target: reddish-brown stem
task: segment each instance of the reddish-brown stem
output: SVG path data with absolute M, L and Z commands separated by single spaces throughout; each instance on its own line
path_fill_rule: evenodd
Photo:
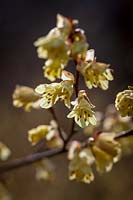
M 116 135 L 115 138 L 116 140 L 119 139 L 130 136 L 133 136 L 133 130 L 128 130 L 130 131 L 125 131 Z
M 52 149 L 44 151 L 45 152 L 40 152 L 28 155 L 28 156 L 17 159 L 14 160 L 8 163 L 2 164 L 0 166 L 0 174 L 3 173 L 13 170 L 17 168 L 18 168 L 22 167 L 27 166 L 35 162 L 40 160 L 45 157 L 51 157 L 59 154 L 65 152 L 65 149 L 63 148 L 55 148 L 57 149 Z

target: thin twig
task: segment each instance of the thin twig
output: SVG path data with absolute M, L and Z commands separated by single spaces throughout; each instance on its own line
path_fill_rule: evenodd
M 66 148 L 67 144 L 65 145 L 61 148 L 52 149 L 48 150 L 38 153 L 31 154 L 25 157 L 13 160 L 13 161 L 3 164 L 0 165 L 0 174 L 2 174 L 13 170 L 16 169 L 26 166 L 27 166 L 36 162 L 46 157 L 50 157 L 58 155 L 62 153 L 64 153 L 68 150 Z M 128 131 L 120 133 L 117 135 L 116 135 L 115 139 L 118 139 L 130 136 L 133 136 L 133 130 L 128 130 Z M 84 142 L 83 141 L 82 146 L 83 148 L 87 146 L 88 145 L 88 141 Z
M 2 174 L 6 172 L 8 172 L 15 169 L 30 165 L 31 164 L 35 162 L 40 160 L 45 157 L 51 157 L 59 154 L 65 152 L 65 149 L 63 148 L 57 148 L 55 149 L 51 149 L 43 152 L 31 154 L 27 156 L 22 158 L 16 159 L 8 163 L 2 164 L 0 166 L 0 174 Z
M 125 131 L 116 135 L 115 138 L 116 139 L 125 138 L 123 137 L 133 136 L 133 129 L 131 130 Z

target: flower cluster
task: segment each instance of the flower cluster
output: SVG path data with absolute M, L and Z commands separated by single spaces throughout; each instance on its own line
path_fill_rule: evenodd
M 33 146 L 45 144 L 42 148 L 50 150 L 54 148 L 58 148 L 64 152 L 68 149 L 69 169 L 69 179 L 81 181 L 87 183 L 94 181 L 94 174 L 92 168 L 94 164 L 98 172 L 102 174 L 111 170 L 114 163 L 118 162 L 127 145 L 133 146 L 133 138 L 129 144 L 129 140 L 119 140 L 116 133 L 133 128 L 131 124 L 131 118 L 121 118 L 126 116 L 133 116 L 133 89 L 131 86 L 129 89 L 119 93 L 116 98 L 116 107 L 122 117 L 121 117 L 111 105 L 104 115 L 99 112 L 94 113 L 93 109 L 96 107 L 90 102 L 86 90 L 79 90 L 79 85 L 80 76 L 82 75 L 88 89 L 99 88 L 107 90 L 109 86 L 109 81 L 113 80 L 112 70 L 109 64 L 96 61 L 95 52 L 93 49 L 88 50 L 88 45 L 84 31 L 78 27 L 78 21 L 58 14 L 57 19 L 56 27 L 51 30 L 47 35 L 39 38 L 34 44 L 37 48 L 38 57 L 44 59 L 45 63 L 43 67 L 44 73 L 44 77 L 49 79 L 51 81 L 55 81 L 57 78 L 61 80 L 55 82 L 42 84 L 39 85 L 34 89 L 24 86 L 17 86 L 13 94 L 13 105 L 18 108 L 22 107 L 26 111 L 31 111 L 32 108 L 37 109 L 41 108 L 49 110 L 53 116 L 53 120 L 47 125 L 40 125 L 28 131 L 28 140 Z M 58 117 L 52 108 L 58 101 L 62 101 L 66 107 L 70 109 L 72 104 L 73 106 L 72 110 L 67 114 L 67 118 L 73 118 L 71 130 L 69 135 L 65 134 L 63 129 L 59 126 Z M 36 171 L 36 178 L 39 180 L 48 180 L 53 178 L 53 168 L 49 160 L 45 159 L 36 163 L 35 167 Z M 84 142 L 70 141 L 72 136 L 75 131 L 75 123 L 85 130 L 83 131 L 92 136 Z M 10 152 L 7 148 L 0 143 L 0 157 L 3 161 L 9 156 Z M 64 70 L 68 64 L 70 60 L 76 65 L 70 70 L 75 71 L 75 77 L 71 72 Z M 71 102 L 74 92 L 75 90 L 75 100 Z M 130 152 L 130 148 L 128 148 L 128 152 Z
M 86 147 L 82 148 L 81 144 L 76 142 L 77 141 L 72 142 L 72 143 L 69 149 L 68 158 L 70 160 L 69 169 L 69 179 L 72 180 L 83 181 L 81 182 L 89 183 L 94 180 L 94 175 L 92 169 L 92 165 L 95 164 L 98 172 L 101 173 L 107 172 L 111 170 L 114 163 L 115 163 L 120 159 L 121 155 L 121 148 L 120 143 L 115 140 L 114 138 L 115 134 L 113 133 L 101 133 L 101 134 L 96 137 L 97 138 L 92 138 L 92 144 Z
M 129 86 L 129 89 L 118 93 L 116 98 L 115 105 L 117 109 L 120 113 L 122 117 L 129 116 L 133 116 L 133 87 Z
M 67 18 L 59 14 L 57 16 L 57 22 L 56 27 L 51 30 L 46 36 L 40 38 L 34 43 L 37 48 L 38 56 L 41 58 L 46 59 L 46 61 L 44 67 L 43 66 L 44 72 L 44 76 L 48 78 L 49 80 L 53 81 L 57 78 L 61 78 L 62 69 L 64 69 L 68 62 L 71 58 L 76 59 L 79 57 L 81 58 L 85 56 L 88 45 L 86 41 L 86 38 L 83 31 L 80 29 L 76 28 L 78 21 Z

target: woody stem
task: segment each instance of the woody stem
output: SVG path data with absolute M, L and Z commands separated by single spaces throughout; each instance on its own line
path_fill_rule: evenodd
M 76 98 L 78 97 L 79 83 L 79 71 L 76 70 L 75 78 L 75 82 L 74 86 L 75 90 L 75 94 Z M 70 133 L 67 139 L 68 142 L 69 140 L 73 134 L 74 133 L 75 121 L 73 117 L 72 121 Z M 75 60 L 75 68 L 77 66 L 77 62 Z

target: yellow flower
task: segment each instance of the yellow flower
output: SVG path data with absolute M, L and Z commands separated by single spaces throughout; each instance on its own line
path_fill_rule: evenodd
M 113 80 L 113 76 L 112 75 L 110 67 L 109 69 L 109 64 L 102 63 L 98 62 L 96 62 L 96 58 L 94 56 L 94 50 L 92 49 L 90 50 L 88 50 L 86 57 L 86 61 L 84 62 L 79 66 L 78 65 L 78 69 L 84 77 L 86 85 L 89 89 L 92 89 L 93 87 L 97 88 L 98 87 L 102 88 L 104 90 L 108 89 L 108 87 L 109 81 Z
M 30 141 L 32 145 L 36 145 L 40 140 L 44 139 L 46 135 L 47 135 L 49 130 L 49 126 L 47 125 L 40 125 L 36 128 L 34 128 L 28 131 L 28 137 L 29 143 Z
M 16 89 L 14 90 L 13 97 L 13 104 L 14 106 L 19 108 L 22 107 L 23 107 L 25 111 L 30 111 L 32 107 L 33 108 L 38 109 L 39 107 L 39 103 L 40 95 L 39 95 L 36 93 L 35 92 L 32 88 L 24 86 L 16 86 Z
M 46 159 L 44 159 L 40 161 L 35 164 L 36 175 L 36 179 L 39 180 L 45 180 L 43 181 L 49 180 L 49 181 L 53 180 L 54 176 L 54 167 L 52 163 L 51 164 L 50 160 L 45 158 Z
M 114 141 L 115 133 L 101 133 L 96 139 L 94 144 L 92 148 L 93 155 L 95 156 L 95 159 L 97 171 L 101 173 L 110 171 L 112 168 L 113 164 L 119 161 L 121 154 L 121 147 L 119 143 L 115 139 Z
M 90 149 L 88 148 L 84 148 L 83 150 L 79 149 L 75 150 L 75 153 L 71 161 L 70 160 L 69 169 L 69 179 L 71 180 L 75 180 L 80 181 L 85 183 L 89 183 L 93 181 L 94 179 L 94 175 L 92 171 L 92 169 L 91 167 L 95 160 L 95 159 Z
M 73 82 L 68 80 L 64 81 L 62 81 L 61 84 L 61 89 L 62 87 L 60 98 L 62 100 L 64 100 L 64 103 L 66 107 L 70 108 L 70 99 L 72 95 L 73 91 Z
M 30 141 L 32 145 L 36 145 L 39 141 L 44 140 L 47 146 L 47 147 L 52 148 L 62 147 L 63 143 L 62 139 L 60 138 L 58 130 L 58 126 L 56 122 L 53 119 L 50 123 L 50 125 L 40 125 L 35 128 L 32 129 L 28 131 L 28 137 L 29 143 Z
M 39 48 L 37 49 L 38 55 L 39 58 L 48 59 L 54 59 L 58 58 L 59 59 L 66 60 L 67 57 L 68 59 L 68 54 L 69 46 L 65 43 L 64 39 L 61 34 L 58 28 L 53 28 L 48 34 L 48 35 L 42 37 L 37 40 L 34 44 L 34 45 Z
M 93 109 L 94 107 L 90 102 L 84 90 L 81 90 L 80 92 L 79 90 L 78 97 L 75 101 L 74 103 L 73 101 L 74 106 L 73 110 L 66 116 L 69 118 L 74 118 L 76 123 L 82 128 L 84 128 L 90 124 L 95 125 L 96 125 L 96 119 L 94 115 L 94 111 L 92 111 L 92 107 Z
M 39 94 L 43 96 L 42 97 L 40 101 L 40 106 L 43 108 L 47 109 L 53 106 L 59 99 L 64 101 L 65 105 L 69 108 L 70 108 L 70 99 L 72 95 L 73 91 L 73 81 L 71 80 L 64 80 L 59 83 L 43 84 L 40 85 L 36 87 L 35 91 Z
M 133 116 L 133 87 L 129 87 L 129 89 L 118 93 L 116 97 L 115 104 L 117 110 L 118 110 L 122 117 L 129 116 Z
M 9 157 L 11 155 L 11 151 L 10 150 L 6 145 L 1 142 L 0 143 L 0 158 L 2 161 L 6 161 Z
M 47 109 L 51 107 L 58 101 L 61 88 L 60 89 L 60 84 L 58 83 L 53 83 L 49 84 L 42 84 L 36 87 L 35 90 L 38 94 L 42 95 L 42 97 L 40 101 L 40 107 Z
M 56 59 L 54 60 L 50 59 L 45 62 L 45 66 L 43 68 L 44 72 L 44 76 L 50 80 L 51 81 L 55 81 L 56 79 L 61 77 L 62 70 L 64 67 L 64 65 L 59 61 L 61 60 Z

